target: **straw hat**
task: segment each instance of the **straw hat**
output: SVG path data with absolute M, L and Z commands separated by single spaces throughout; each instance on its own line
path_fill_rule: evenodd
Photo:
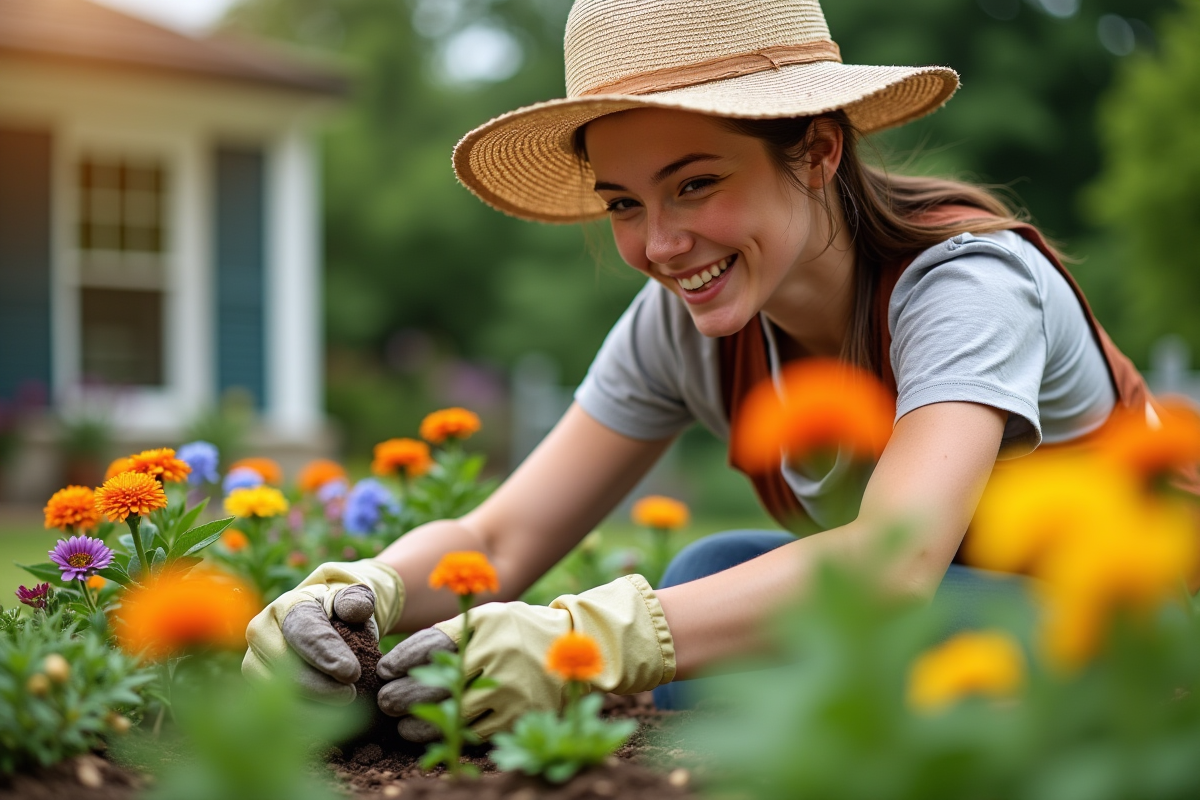
M 455 148 L 453 161 L 458 180 L 490 206 L 517 217 L 548 222 L 577 222 L 604 216 L 604 205 L 593 191 L 594 175 L 573 154 L 573 134 L 581 125 L 606 114 L 641 107 L 681 109 L 725 117 L 772 118 L 808 116 L 843 109 L 863 133 L 896 126 L 932 112 L 945 103 L 958 87 L 958 74 L 946 67 L 884 67 L 841 64 L 840 50 L 832 40 L 818 0 L 577 0 L 570 11 L 565 34 L 566 98 L 539 103 L 499 116 L 467 134 Z

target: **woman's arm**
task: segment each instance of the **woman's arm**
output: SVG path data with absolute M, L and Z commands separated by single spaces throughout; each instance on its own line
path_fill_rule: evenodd
M 476 550 L 485 553 L 498 571 L 500 593 L 482 600 L 514 600 L 594 528 L 660 457 L 672 440 L 642 441 L 620 435 L 591 418 L 574 403 L 556 426 L 522 464 L 485 502 L 460 519 L 431 522 L 405 534 L 377 557 L 397 570 L 406 587 L 405 609 L 395 630 L 413 631 L 458 615 L 457 598 L 447 592 L 434 592 L 427 587 L 427 578 L 443 554 L 457 550 Z
M 859 563 L 876 551 L 890 524 L 909 522 L 912 539 L 885 572 L 890 587 L 897 595 L 931 597 L 956 552 L 994 465 L 1008 414 L 1002 410 L 971 403 L 949 402 L 920 407 L 900 419 L 866 489 L 858 518 L 850 524 L 801 539 L 738 566 L 696 581 L 657 592 L 674 639 L 678 670 L 675 679 L 686 679 L 713 662 L 761 649 L 760 622 L 783 602 L 802 594 L 817 563 L 828 558 Z

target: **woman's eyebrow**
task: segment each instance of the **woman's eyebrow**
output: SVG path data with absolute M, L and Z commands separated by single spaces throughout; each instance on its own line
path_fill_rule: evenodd
M 691 153 L 672 162 L 656 172 L 651 178 L 652 185 L 657 185 L 680 170 L 698 161 L 718 160 L 720 156 L 704 153 Z M 613 183 L 598 181 L 594 185 L 594 191 L 628 191 L 626 187 Z

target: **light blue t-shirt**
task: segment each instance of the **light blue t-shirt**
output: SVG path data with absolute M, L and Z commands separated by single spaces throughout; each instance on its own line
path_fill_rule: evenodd
M 922 252 L 900 278 L 889 301 L 888 323 L 892 338 L 890 357 L 898 388 L 896 419 L 923 405 L 960 400 L 988 405 L 1009 412 L 999 457 L 1012 458 L 1027 454 L 1040 444 L 1069 441 L 1096 430 L 1107 418 L 1117 401 L 1105 360 L 1078 301 L 1064 277 L 1033 245 L 1011 230 L 978 236 L 964 233 Z M 591 417 L 617 432 L 635 439 L 654 440 L 673 437 L 697 420 L 724 442 L 730 434 L 720 384 L 719 341 L 702 335 L 695 327 L 683 301 L 651 279 L 609 333 L 574 398 Z M 801 474 L 783 464 L 784 475 L 808 514 L 819 523 L 829 521 L 822 501 L 849 481 L 865 486 L 866 475 L 851 470 L 849 459 L 840 457 L 827 475 Z M 760 314 L 773 373 L 779 369 L 774 327 Z

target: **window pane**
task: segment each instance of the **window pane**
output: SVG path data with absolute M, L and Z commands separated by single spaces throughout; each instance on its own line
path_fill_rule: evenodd
M 115 385 L 161 386 L 163 382 L 162 292 L 84 287 L 81 291 L 82 337 L 82 376 L 84 381 Z

